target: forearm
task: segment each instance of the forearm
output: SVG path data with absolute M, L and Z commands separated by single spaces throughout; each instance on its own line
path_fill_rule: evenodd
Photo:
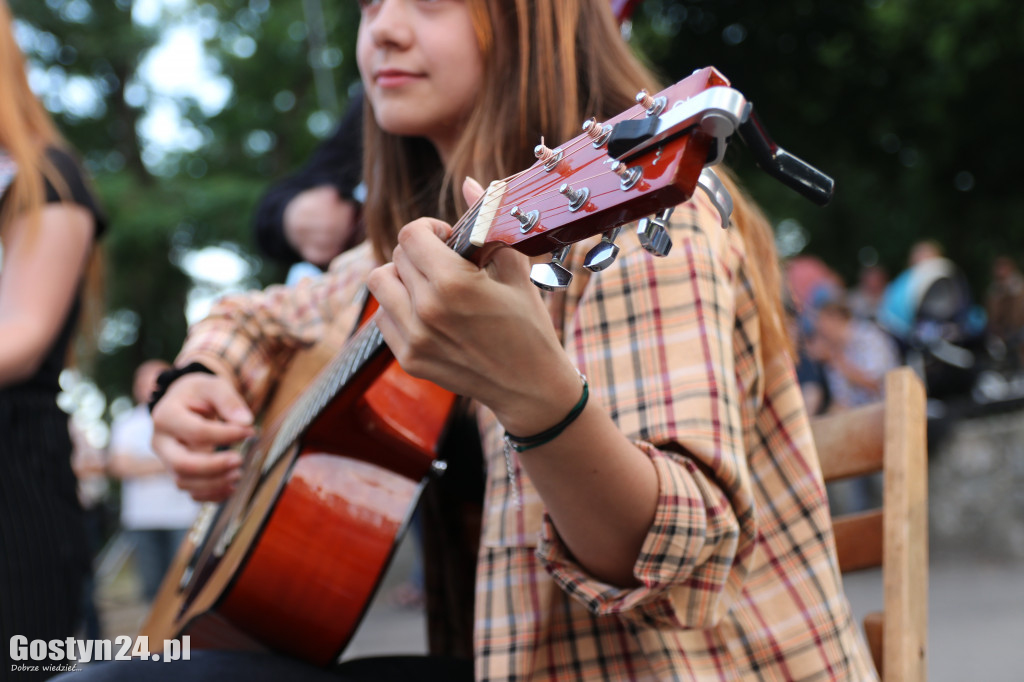
M 174 364 L 181 367 L 197 361 L 216 374 L 229 380 L 255 411 L 261 408 L 279 375 L 296 351 L 315 342 L 325 321 L 316 315 L 322 306 L 312 303 L 307 296 L 300 303 L 293 300 L 297 293 L 293 288 L 272 287 L 266 291 L 224 299 L 215 306 L 209 317 L 192 327 Z M 297 310 L 306 312 L 302 316 L 289 314 Z
M 849 383 L 858 388 L 871 391 L 880 391 L 882 386 L 882 378 L 871 373 L 865 372 L 860 370 L 840 355 L 835 362 L 835 367 L 844 377 Z
M 149 476 L 169 473 L 163 461 L 155 457 L 139 457 L 123 451 L 113 453 L 110 459 L 108 469 L 111 474 L 118 478 L 131 478 Z
M 618 429 L 605 410 L 595 403 L 590 403 L 573 423 L 552 442 L 516 455 L 539 493 L 563 542 L 582 566 L 600 580 L 623 587 L 636 585 L 633 569 L 654 517 L 658 496 L 658 481 L 654 466 L 646 454 L 629 441 Z

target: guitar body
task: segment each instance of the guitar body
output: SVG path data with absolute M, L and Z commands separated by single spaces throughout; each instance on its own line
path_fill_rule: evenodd
M 416 506 L 422 482 L 429 472 L 455 396 L 432 384 L 407 376 L 387 354 L 375 362 L 386 367 L 365 373 L 373 377 L 365 387 L 354 386 L 331 401 L 303 435 L 261 476 L 259 465 L 248 465 L 236 492 L 220 506 L 214 518 L 198 522 L 176 555 L 140 634 L 148 636 L 153 653 L 161 652 L 163 640 L 190 636 L 191 647 L 257 651 L 269 648 L 318 665 L 328 665 L 340 655 L 366 610 Z M 253 448 L 273 442 L 275 432 L 265 431 Z M 261 454 L 249 453 L 255 463 Z

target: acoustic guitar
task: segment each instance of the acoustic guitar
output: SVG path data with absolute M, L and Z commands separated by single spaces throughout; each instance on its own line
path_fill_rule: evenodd
M 351 334 L 337 327 L 324 341 L 294 360 L 262 421 L 261 433 L 243 445 L 243 474 L 234 494 L 218 506 L 207 506 L 177 554 L 142 629 L 155 653 L 166 640 L 189 636 L 192 648 L 277 651 L 321 666 L 338 659 L 365 612 L 414 509 L 424 482 L 444 465 L 435 456 L 456 396 L 404 373 L 390 355 L 369 311 Z M 534 266 L 532 279 L 546 289 L 567 285 L 569 274 L 560 263 L 569 245 L 597 234 L 606 235 L 588 257 L 589 268 L 604 269 L 618 250 L 610 238 L 625 224 L 683 203 L 700 187 L 707 191 L 727 224 L 729 197 L 708 167 L 719 161 L 732 134 L 754 137 L 760 164 L 821 204 L 831 193 L 831 179 L 771 144 L 744 97 L 710 66 L 653 96 L 641 91 L 636 106 L 608 121 L 588 120 L 579 136 L 553 149 L 538 145 L 536 164 L 519 174 L 490 185 L 482 199 L 454 227 L 449 246 L 476 263 L 485 262 L 493 249 L 511 247 L 529 256 L 553 253 L 553 262 Z M 663 255 L 671 245 L 663 217 L 639 221 L 638 236 L 647 249 Z

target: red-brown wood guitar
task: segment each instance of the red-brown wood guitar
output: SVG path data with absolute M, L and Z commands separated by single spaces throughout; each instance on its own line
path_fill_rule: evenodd
M 158 653 L 164 640 L 190 635 L 192 647 L 277 651 L 323 666 L 335 661 L 351 638 L 370 601 L 417 502 L 419 490 L 431 472 L 455 397 L 435 385 L 407 376 L 389 354 L 369 314 L 352 335 L 339 329 L 294 361 L 263 418 L 261 433 L 243 446 L 243 476 L 232 496 L 215 508 L 208 506 L 177 554 L 141 632 Z M 727 138 L 749 119 L 750 106 L 714 68 L 705 68 L 654 96 L 638 95 L 638 105 L 608 121 L 586 121 L 581 135 L 554 149 L 538 147 L 538 162 L 531 168 L 489 187 L 483 199 L 456 225 L 449 245 L 474 262 L 484 262 L 493 248 L 512 247 L 529 256 L 560 252 L 568 245 L 686 201 L 700 184 L 718 204 L 726 203 L 704 168 L 720 159 Z M 558 258 L 553 266 L 541 265 L 536 281 L 543 286 L 559 285 Z M 641 238 L 659 242 L 658 223 L 653 221 Z

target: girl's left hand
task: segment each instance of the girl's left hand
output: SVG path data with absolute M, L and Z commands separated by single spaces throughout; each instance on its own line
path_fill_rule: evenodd
M 381 307 L 377 322 L 386 342 L 405 371 L 490 407 L 504 426 L 512 433 L 531 434 L 549 427 L 571 408 L 580 396 L 580 379 L 560 344 L 549 314 L 537 288 L 529 280 L 530 259 L 509 248 L 500 248 L 482 268 L 461 257 L 444 243 L 452 229 L 441 221 L 425 218 L 410 223 L 401 230 L 391 263 L 374 270 L 367 284 Z M 477 183 L 467 180 L 464 192 L 471 205 L 483 191 Z

